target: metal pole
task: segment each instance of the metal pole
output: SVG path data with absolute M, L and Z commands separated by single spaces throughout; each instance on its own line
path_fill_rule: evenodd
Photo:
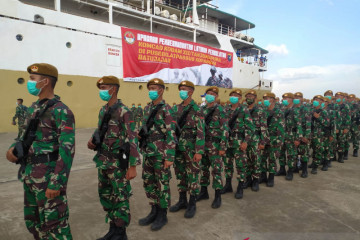
M 152 26 L 152 16 L 150 16 L 150 33 L 154 32 L 153 31 Z
M 109 23 L 112 24 L 113 24 L 113 5 L 111 4 L 109 4 Z
M 61 0 L 53 0 L 55 1 L 54 6 L 55 4 L 55 10 L 57 11 L 61 11 Z
M 193 41 L 196 42 L 196 27 L 194 30 L 194 34 Z

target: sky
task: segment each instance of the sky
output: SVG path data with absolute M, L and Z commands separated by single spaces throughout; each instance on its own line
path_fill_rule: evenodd
M 303 92 L 305 98 L 311 98 L 315 95 L 322 94 L 327 90 L 332 89 L 334 93 L 339 91 L 356 94 L 360 98 L 360 0 L 304 0 L 300 1 L 290 0 L 214 0 L 212 4 L 218 4 L 220 10 L 228 12 L 255 24 L 255 28 L 248 31 L 248 35 L 253 36 L 257 45 L 268 50 L 268 69 L 263 78 L 273 80 L 273 92 L 280 96 L 286 92 Z

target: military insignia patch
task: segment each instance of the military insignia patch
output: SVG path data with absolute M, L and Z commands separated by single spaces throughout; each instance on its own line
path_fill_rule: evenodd
M 38 67 L 36 66 L 32 66 L 31 69 L 32 72 L 37 72 L 38 71 Z

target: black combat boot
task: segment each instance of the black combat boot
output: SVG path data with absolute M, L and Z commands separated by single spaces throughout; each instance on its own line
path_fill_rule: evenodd
M 296 162 L 294 169 L 293 168 L 293 173 L 299 173 L 299 169 L 300 170 Z
M 345 150 L 343 155 L 343 159 L 346 160 L 348 160 L 348 150 Z
M 237 190 L 235 194 L 235 198 L 238 199 L 242 199 L 243 197 L 243 183 L 239 181 L 238 183 Z
M 179 195 L 179 200 L 175 205 L 171 206 L 169 210 L 171 211 L 169 212 L 176 212 L 182 209 L 186 209 L 187 207 L 187 193 L 185 192 L 180 192 Z
M 246 189 L 251 186 L 252 182 L 252 178 L 251 175 L 249 176 L 247 176 L 246 180 L 243 184 L 243 189 Z
M 293 178 L 293 168 L 289 168 L 287 174 L 285 178 L 286 180 L 291 181 Z
M 317 174 L 317 169 L 318 167 L 315 163 L 314 166 L 311 171 L 311 174 Z
M 327 164 L 328 168 L 331 168 L 332 166 L 332 162 L 331 164 L 332 161 L 330 160 L 332 159 L 328 160 Z
M 111 238 L 114 234 L 116 229 L 116 225 L 112 222 L 111 222 L 109 227 L 109 231 L 101 238 L 96 239 L 99 240 L 110 240 Z
M 276 172 L 275 176 L 286 176 L 286 173 L 285 166 L 280 166 L 280 170 L 277 172 Z
M 267 172 L 261 172 L 260 179 L 259 180 L 259 184 L 264 183 L 266 183 L 268 181 L 267 176 Z
M 226 178 L 226 183 L 221 191 L 221 194 L 224 194 L 228 192 L 233 192 L 231 180 L 233 179 L 229 178 Z
M 196 199 L 195 195 L 190 195 L 189 203 L 187 207 L 186 211 L 184 215 L 185 218 L 190 218 L 194 217 L 194 216 L 196 212 Z
M 353 152 L 353 157 L 358 157 L 358 149 L 354 149 Z
M 308 176 L 308 172 L 307 167 L 308 169 L 307 162 L 302 162 L 302 172 L 301 177 L 303 178 L 307 178 Z
M 126 233 L 126 228 L 124 227 L 116 227 L 115 232 L 115 233 L 110 240 L 126 240 L 128 239 Z
M 206 186 L 201 186 L 201 190 L 199 195 L 198 195 L 196 200 L 199 201 L 205 199 L 209 199 L 209 196 L 208 191 Z
M 267 187 L 273 187 L 274 185 L 274 175 L 276 174 L 272 173 L 269 173 L 269 177 L 266 184 Z
M 167 216 L 167 208 L 160 208 L 159 206 L 158 213 L 155 220 L 152 224 L 151 226 L 151 230 L 156 231 L 160 230 L 163 226 L 167 224 L 168 221 Z
M 155 205 L 152 205 L 151 210 L 151 212 L 146 217 L 139 220 L 139 225 L 144 226 L 146 226 L 154 222 L 157 215 L 158 214 L 159 206 Z
M 215 190 L 215 197 L 211 206 L 211 207 L 215 209 L 220 207 L 221 205 L 221 194 L 220 190 Z
M 252 183 L 252 185 L 251 190 L 257 192 L 259 191 L 259 179 L 257 178 L 253 178 Z
M 330 161 L 326 160 L 324 160 L 323 167 L 320 169 L 323 171 L 328 171 L 328 166 Z
M 338 152 L 338 162 L 340 163 L 344 163 L 343 154 L 343 152 Z

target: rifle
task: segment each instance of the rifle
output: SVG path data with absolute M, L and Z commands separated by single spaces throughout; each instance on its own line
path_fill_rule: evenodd
M 240 111 L 240 109 L 237 109 L 232 116 L 232 117 L 229 122 L 228 124 L 229 126 L 230 131 L 233 131 L 231 130 L 235 127 L 235 123 Z
M 269 116 L 267 118 L 267 126 L 269 127 L 273 118 L 274 113 L 272 110 L 270 113 L 269 111 Z
M 312 113 L 312 118 L 311 131 L 313 132 L 315 127 L 314 124 L 316 120 L 317 122 L 317 120 L 313 115 Z M 321 108 L 314 110 L 313 114 L 315 112 L 319 114 L 322 110 L 321 109 Z
M 158 104 L 152 111 L 150 114 L 148 120 L 147 118 L 146 124 L 142 126 L 141 130 L 139 132 L 140 139 L 139 142 L 140 148 L 145 148 L 147 144 L 147 141 L 146 141 L 149 135 L 149 131 L 152 127 L 154 125 L 155 121 L 154 119 L 157 113 L 164 104 Z
M 216 109 L 216 105 L 215 107 L 213 107 L 210 111 L 205 117 L 205 121 L 206 129 L 212 120 L 213 115 Z
M 184 111 L 177 122 L 176 126 L 176 130 L 175 132 L 178 139 L 179 139 L 180 135 L 181 135 L 181 131 L 184 125 L 185 125 L 185 121 L 187 117 L 187 116 L 191 110 L 191 106 L 189 106 L 189 108 L 185 111 Z
M 18 160 L 15 164 L 20 164 L 20 167 L 18 173 L 18 179 L 20 179 L 21 175 L 24 171 L 27 163 L 26 160 L 28 156 L 29 150 L 36 137 L 36 132 L 41 118 L 47 110 L 49 108 L 56 104 L 59 101 L 55 99 L 47 100 L 49 99 L 44 99 L 39 102 L 41 106 L 45 101 L 49 100 L 46 106 L 41 110 L 37 112 L 36 113 L 34 118 L 30 119 L 25 131 L 24 135 L 23 140 L 17 141 L 15 145 L 13 150 L 13 154 L 18 158 Z
M 120 147 L 119 155 L 121 156 L 119 157 L 120 163 L 120 169 L 122 169 L 124 170 L 128 169 L 130 153 L 130 143 L 128 142 L 124 144 Z

